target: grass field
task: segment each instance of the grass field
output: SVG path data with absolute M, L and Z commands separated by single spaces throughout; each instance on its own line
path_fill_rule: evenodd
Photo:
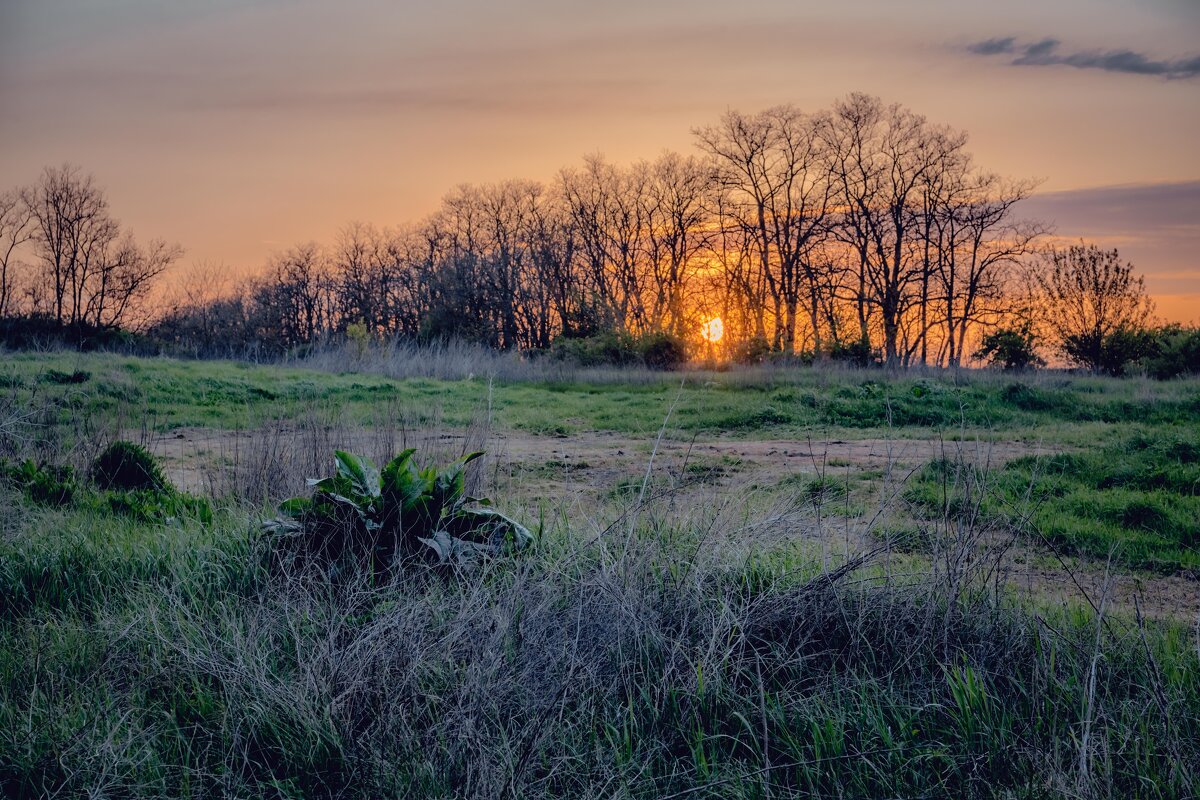
M 1150 382 L 1059 375 L 913 374 L 814 368 L 679 374 L 524 372 L 490 378 L 486 362 L 456 378 L 370 361 L 355 371 L 54 353 L 0 357 L 0 450 L 8 477 L 0 488 L 0 793 L 14 797 L 960 797 L 1189 797 L 1200 791 L 1200 381 Z M 309 491 L 304 479 L 330 474 L 333 448 L 349 448 L 382 462 L 407 445 L 435 461 L 486 448 L 466 482 L 540 535 L 533 550 L 456 569 L 405 566 L 382 575 L 315 573 L 286 566 L 260 523 L 284 497 Z M 141 442 L 158 456 L 171 485 L 136 491 L 100 487 L 89 465 L 104 445 L 119 437 Z

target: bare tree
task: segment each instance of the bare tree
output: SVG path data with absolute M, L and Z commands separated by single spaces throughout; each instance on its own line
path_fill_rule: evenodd
M 650 327 L 667 331 L 677 336 L 684 336 L 690 324 L 688 302 L 694 276 L 700 265 L 700 254 L 708 250 L 714 234 L 709 221 L 708 195 L 712 184 L 712 170 L 699 159 L 667 153 L 648 166 L 649 179 L 643 201 L 646 207 L 643 215 L 647 225 L 645 261 L 650 274 L 652 293 L 650 301 Z
M 955 195 L 939 209 L 937 215 L 942 244 L 937 261 L 937 282 L 942 305 L 943 349 L 947 366 L 959 366 L 966 352 L 967 339 L 975 326 L 994 325 L 1013 314 L 1015 297 L 1011 284 L 1014 274 L 1045 231 L 1045 226 L 1035 221 L 1015 219 L 1014 207 L 1032 192 L 1036 184 L 1031 181 L 1007 181 L 991 174 L 971 172 Z
M 337 306 L 336 326 L 342 328 L 351 323 L 363 323 L 370 332 L 379 332 L 383 326 L 384 291 L 383 287 L 386 245 L 384 236 L 372 225 L 356 222 L 344 227 L 339 233 L 330 254 L 330 266 L 335 276 L 333 280 Z
M 644 238 L 648 230 L 645 219 L 646 205 L 643 199 L 649 178 L 644 164 L 625 171 L 607 162 L 600 155 L 586 158 L 582 169 L 567 169 L 560 174 L 559 189 L 579 242 L 578 251 L 584 262 L 588 291 L 594 295 L 601 318 L 597 320 L 598 327 L 628 330 L 644 330 L 649 320 L 645 305 L 647 273 L 639 259 L 646 249 Z
M 1034 276 L 1041 293 L 1041 311 L 1046 324 L 1056 337 L 1060 351 L 1071 361 L 1093 370 L 1112 370 L 1113 365 L 1105 351 L 1109 338 L 1115 334 L 1132 334 L 1144 327 L 1150 320 L 1154 307 L 1147 293 L 1143 277 L 1134 273 L 1132 264 L 1122 261 L 1117 250 L 1103 250 L 1095 244 L 1082 243 L 1063 249 L 1053 248 L 1046 252 Z
M 836 104 L 829 133 L 842 216 L 836 231 L 856 256 L 858 273 L 856 302 L 862 340 L 869 339 L 869 314 L 879 312 L 884 360 L 894 366 L 904 359 L 900 346 L 905 317 L 914 300 L 913 291 L 924 275 L 921 240 L 923 230 L 921 193 L 930 173 L 951 160 L 951 155 L 965 146 L 965 134 L 930 125 L 924 118 L 898 105 L 885 106 L 879 99 L 857 93 Z
M 330 330 L 335 319 L 335 301 L 329 276 L 328 258 L 323 248 L 315 243 L 306 243 L 275 256 L 265 277 L 253 283 L 249 290 L 253 307 L 253 323 L 262 341 L 283 349 L 313 341 L 319 335 Z
M 58 168 L 46 168 L 38 183 L 23 192 L 37 226 L 36 240 L 42 264 L 44 280 L 42 286 L 51 294 L 34 298 L 38 305 L 46 307 L 60 325 L 79 323 L 84 307 L 82 296 L 94 272 L 119 234 L 119 227 L 109 214 L 107 200 L 90 175 L 83 175 L 77 167 L 66 164 Z
M 32 211 L 19 190 L 10 190 L 0 194 L 0 317 L 7 317 L 16 311 L 18 258 L 22 249 L 34 236 L 35 230 Z
M 813 254 L 826 232 L 833 196 L 830 179 L 828 137 L 823 130 L 830 124 L 824 115 L 805 115 L 792 106 L 778 106 L 752 116 L 729 111 L 717 125 L 695 130 L 701 148 L 716 160 L 717 178 L 728 194 L 725 210 L 753 243 L 760 275 L 774 305 L 774 344 L 789 354 L 795 351 L 798 311 L 805 300 L 816 346 L 820 346 L 818 293 L 822 284 Z
M 974 167 L 962 133 L 931 124 L 908 109 L 857 93 L 817 114 L 782 105 L 756 114 L 727 113 L 716 124 L 694 131 L 702 157 L 666 153 L 655 161 L 617 167 L 597 155 L 561 172 L 552 186 L 517 180 L 454 189 L 427 220 L 398 232 L 355 223 L 343 229 L 329 251 L 310 243 L 275 257 L 266 276 L 243 288 L 236 308 L 221 306 L 221 318 L 241 316 L 273 348 L 292 348 L 361 321 L 377 336 L 466 338 L 500 348 L 547 348 L 555 338 L 608 332 L 690 334 L 701 315 L 720 314 L 731 343 L 792 353 L 809 351 L 868 361 L 881 351 L 888 364 L 932 363 L 958 365 L 981 329 L 1007 324 L 1020 302 L 1013 275 L 1044 228 L 1017 218 L 1015 209 L 1034 184 L 1001 180 Z M 160 243 L 138 250 L 110 218 L 102 194 L 72 166 L 46 172 L 40 185 L 26 194 L 46 289 L 40 302 L 67 322 L 82 317 L 113 325 L 176 253 Z
M 21 192 L 35 225 L 34 241 L 41 263 L 43 278 L 35 298 L 35 307 L 48 311 L 60 325 L 91 325 L 99 327 L 118 327 L 132 322 L 132 316 L 146 297 L 151 284 L 183 253 L 179 246 L 156 240 L 140 248 L 129 234 L 123 235 L 119 224 L 109 213 L 107 200 L 90 175 L 83 175 L 78 168 L 68 164 L 58 168 L 47 168 L 38 183 Z

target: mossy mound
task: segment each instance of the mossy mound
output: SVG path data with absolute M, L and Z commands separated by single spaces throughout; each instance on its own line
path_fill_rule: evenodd
M 142 490 L 166 491 L 173 489 L 155 459 L 144 447 L 127 441 L 118 440 L 107 447 L 93 462 L 91 473 L 92 480 L 101 490 Z

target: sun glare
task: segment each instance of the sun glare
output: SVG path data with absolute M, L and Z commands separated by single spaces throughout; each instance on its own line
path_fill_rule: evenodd
M 715 317 L 702 325 L 701 330 L 701 335 L 704 340 L 710 343 L 716 343 L 720 341 L 723 336 L 724 330 L 723 320 L 719 317 Z

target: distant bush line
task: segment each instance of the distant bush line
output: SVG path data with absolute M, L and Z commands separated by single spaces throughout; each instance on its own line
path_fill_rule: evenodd
M 200 344 L 160 336 L 156 328 L 138 332 L 80 324 L 62 325 L 45 316 L 0 317 L 0 347 L 11 351 L 62 350 L 117 352 L 132 355 L 195 358 L 222 358 L 257 361 L 301 360 L 344 348 L 361 356 L 381 342 L 356 338 L 353 330 L 289 348 L 253 339 Z M 523 352 L 522 359 L 580 367 L 625 367 L 676 371 L 691 362 L 704 366 L 720 366 L 700 349 L 678 336 L 660 332 L 637 335 L 624 332 L 605 332 L 585 337 L 560 337 L 548 348 Z M 1105 360 L 1093 371 L 1114 376 L 1141 374 L 1158 380 L 1200 374 L 1200 327 L 1172 324 L 1113 334 L 1104 347 Z M 879 352 L 860 342 L 828 347 L 820 352 L 802 351 L 789 355 L 773 350 L 765 340 L 752 339 L 733 348 L 727 355 L 729 362 L 741 365 L 781 365 L 806 366 L 822 361 L 858 367 L 882 367 Z M 1021 332 L 1003 330 L 986 338 L 982 365 L 1018 374 L 1047 366 L 1045 362 L 1024 346 Z M 73 382 L 71 374 L 51 375 L 46 380 L 62 384 Z M 422 348 L 419 338 L 407 343 L 401 338 L 393 342 Z

